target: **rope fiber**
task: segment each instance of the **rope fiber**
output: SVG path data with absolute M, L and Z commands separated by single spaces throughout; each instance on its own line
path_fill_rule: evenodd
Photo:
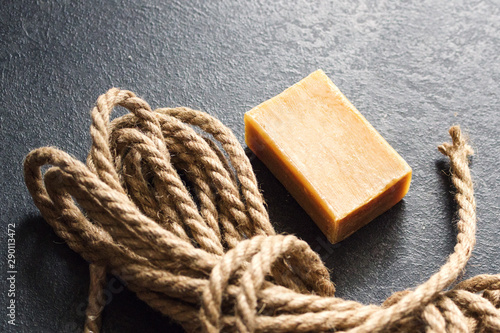
M 187 332 L 361 332 L 500 332 L 500 275 L 479 275 L 456 284 L 465 267 L 475 243 L 476 214 L 473 186 L 467 157 L 473 153 L 457 125 L 449 130 L 453 143 L 439 146 L 440 152 L 449 157 L 458 210 L 457 243 L 446 264 L 427 281 L 414 289 L 395 293 L 380 306 L 363 304 L 334 297 L 335 288 L 321 259 L 305 242 L 292 235 L 277 235 L 272 226 L 248 158 L 232 132 L 219 121 L 205 113 L 183 107 L 152 110 L 147 103 L 129 91 L 113 88 L 99 98 L 92 111 L 91 146 L 86 165 L 63 151 L 50 147 L 37 148 L 27 155 L 24 164 L 25 183 L 44 218 L 64 241 L 90 263 L 90 285 L 84 332 L 99 332 L 107 272 L 116 275 L 148 305 L 181 324 Z M 111 111 L 118 105 L 131 112 L 110 122 Z M 52 166 L 42 174 L 42 166 Z

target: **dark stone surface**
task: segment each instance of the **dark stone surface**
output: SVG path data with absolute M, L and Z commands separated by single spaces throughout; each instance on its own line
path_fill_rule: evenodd
M 9 332 L 78 332 L 82 328 L 88 281 L 87 264 L 58 239 L 40 216 L 22 182 L 22 158 L 33 148 L 52 144 L 83 160 L 89 146 L 89 111 L 97 97 L 113 86 L 129 89 L 146 99 L 154 107 L 184 105 L 204 110 L 220 118 L 243 142 L 243 113 L 321 67 L 383 136 L 412 166 L 414 174 L 411 190 L 402 202 L 342 243 L 329 246 L 324 236 L 261 162 L 249 153 L 277 231 L 297 234 L 321 254 L 331 271 L 340 297 L 368 303 L 379 303 L 392 292 L 415 286 L 424 281 L 443 264 L 455 245 L 454 204 L 447 172 L 449 163 L 437 152 L 436 145 L 448 140 L 447 127 L 459 123 L 469 134 L 476 152 L 472 167 L 477 193 L 479 224 L 476 248 L 464 276 L 500 272 L 499 225 L 500 193 L 500 154 L 499 137 L 500 117 L 500 5 L 494 1 L 321 1 L 179 1 L 3 1 L 0 5 L 0 63 L 1 213 L 1 330 Z M 115 294 L 104 312 L 104 332 L 178 332 L 182 331 L 138 300 L 132 293 L 125 291 Z M 16 255 L 16 328 L 6 325 L 7 224 L 15 223 Z

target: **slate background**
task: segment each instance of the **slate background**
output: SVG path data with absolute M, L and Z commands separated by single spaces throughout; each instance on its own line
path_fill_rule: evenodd
M 154 107 L 184 105 L 204 110 L 224 121 L 244 144 L 243 113 L 321 67 L 352 102 L 413 168 L 414 174 L 410 191 L 403 201 L 338 246 L 329 245 L 316 226 L 265 167 L 249 152 L 277 231 L 297 234 L 322 255 L 338 288 L 338 296 L 367 303 L 379 303 L 392 292 L 416 286 L 441 267 L 453 249 L 456 232 L 454 206 L 446 160 L 437 152 L 436 145 L 448 140 L 447 128 L 458 123 L 469 133 L 476 152 L 471 169 L 476 183 L 479 221 L 477 245 L 464 276 L 500 272 L 499 226 L 500 190 L 499 106 L 500 3 L 496 1 L 232 1 L 93 1 L 3 1 L 0 5 L 0 108 L 1 176 L 0 275 L 2 279 L 1 330 L 9 332 L 81 332 L 88 281 L 87 264 L 56 236 L 40 216 L 24 186 L 21 167 L 23 158 L 32 148 L 53 144 L 83 160 L 89 146 L 89 111 L 97 97 L 113 86 L 134 90 Z M 110 304 L 105 308 L 103 332 L 179 332 L 183 331 L 149 308 L 128 291 L 114 294 Z M 7 223 L 16 223 L 17 275 L 17 327 L 9 327 L 5 316 L 6 298 Z

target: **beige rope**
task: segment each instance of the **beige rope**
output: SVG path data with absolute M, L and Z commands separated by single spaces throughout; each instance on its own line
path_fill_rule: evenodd
M 86 165 L 62 151 L 49 147 L 35 149 L 26 158 L 24 167 L 26 184 L 37 206 L 46 220 L 70 247 L 91 263 L 91 279 L 85 332 L 99 332 L 106 272 L 117 275 L 143 300 L 155 309 L 179 322 L 188 332 L 305 332 L 344 331 L 353 333 L 402 331 L 451 332 L 500 332 L 500 275 L 480 275 L 451 287 L 464 269 L 475 243 L 476 218 L 474 193 L 468 162 L 472 150 L 462 137 L 459 127 L 451 127 L 452 144 L 444 144 L 438 149 L 450 158 L 459 216 L 457 243 L 446 264 L 426 282 L 414 289 L 396 293 L 387 299 L 382 306 L 366 305 L 334 297 L 335 288 L 319 256 L 304 242 L 293 236 L 275 235 L 248 158 L 230 130 L 217 120 L 204 113 L 185 108 L 151 110 L 147 103 L 128 91 L 112 89 L 99 98 L 92 112 L 91 136 L 93 141 Z M 115 106 L 126 107 L 131 113 L 110 122 L 110 114 Z M 42 175 L 43 165 L 53 166 Z

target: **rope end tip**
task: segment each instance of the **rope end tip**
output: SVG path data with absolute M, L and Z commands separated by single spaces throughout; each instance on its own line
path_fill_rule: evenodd
M 470 145 L 466 143 L 468 142 L 464 134 L 463 136 L 459 125 L 457 125 L 450 127 L 449 132 L 452 139 L 452 143 L 443 143 L 442 145 L 438 146 L 438 150 L 444 155 L 449 156 L 454 151 L 463 150 L 466 155 L 466 157 L 474 155 L 474 151 Z

